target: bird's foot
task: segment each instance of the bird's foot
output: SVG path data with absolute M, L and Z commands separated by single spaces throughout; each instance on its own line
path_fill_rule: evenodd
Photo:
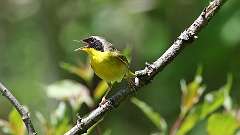
M 107 101 L 106 97 L 105 96 L 101 99 L 101 103 L 100 101 L 99 106 L 103 106 Z
M 109 89 L 107 90 L 102 98 L 100 104 L 99 102 L 99 106 L 100 106 L 104 105 L 107 101 L 107 99 L 106 98 L 111 88 L 111 85 L 107 85 L 109 86 Z

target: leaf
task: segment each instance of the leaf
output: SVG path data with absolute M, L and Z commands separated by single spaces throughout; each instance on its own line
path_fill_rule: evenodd
M 77 109 L 82 103 L 86 103 L 87 105 L 91 107 L 94 104 L 89 92 L 89 89 L 85 86 L 75 81 L 71 80 L 61 80 L 63 81 L 59 81 L 52 84 L 47 87 L 47 93 L 48 97 L 53 98 L 60 100 L 68 100 L 71 104 L 73 108 Z
M 53 135 L 62 135 L 68 131 L 71 127 L 70 123 L 69 125 L 69 120 L 68 119 L 64 119 L 55 129 L 55 134 Z
M 227 100 L 229 97 L 229 93 L 231 89 L 232 80 L 232 76 L 230 75 L 229 74 L 227 82 L 223 87 L 216 91 L 211 92 L 204 97 L 204 102 L 193 108 L 190 112 L 186 117 L 181 126 L 177 132 L 177 135 L 184 135 L 190 131 L 199 121 L 205 119 L 208 115 L 216 110 L 224 104 L 225 100 Z
M 137 106 L 148 118 L 159 130 L 165 133 L 167 129 L 167 125 L 165 121 L 160 115 L 160 114 L 154 111 L 153 110 L 150 106 L 136 98 L 131 98 L 131 102 Z
M 224 100 L 224 104 L 223 105 L 225 109 L 225 110 L 230 111 L 232 110 L 232 98 L 230 96 L 226 97 L 226 99 Z
M 91 134 L 97 125 L 101 122 L 102 122 L 103 118 L 98 121 L 86 131 L 88 132 L 83 134 L 84 135 L 91 135 Z
M 54 130 L 55 132 L 54 126 L 52 120 L 52 116 L 51 118 L 50 116 L 51 120 L 46 120 L 46 119 L 41 112 L 36 112 L 36 117 L 40 123 L 41 127 L 42 130 L 44 135 L 54 135 Z
M 113 132 L 109 129 L 108 129 L 102 134 L 105 135 L 111 135 L 111 132 Z
M 166 135 L 160 132 L 156 132 L 154 133 L 149 134 L 152 135 Z
M 3 130 L 1 131 L 7 134 L 10 134 L 11 132 L 10 125 L 8 121 L 1 119 L 0 120 L 0 128 Z
M 5 126 L 9 127 L 9 125 L 8 121 L 6 121 L 2 119 L 0 119 L 0 127 L 5 127 Z
M 127 59 L 129 64 L 130 62 L 131 64 L 131 56 L 132 48 L 131 47 L 127 47 L 122 51 L 122 55 L 124 55 Z
M 202 75 L 201 77 L 202 67 L 198 68 L 197 75 L 195 77 L 194 81 L 193 81 L 187 85 L 186 84 L 185 80 L 183 80 L 180 82 L 181 86 L 182 93 L 183 93 L 182 97 L 181 110 L 181 115 L 184 116 L 192 107 L 192 106 L 198 102 L 200 97 L 205 89 L 205 86 L 202 85 Z
M 69 111 L 65 102 L 60 102 L 56 110 L 52 113 L 51 112 L 50 120 L 46 120 L 42 113 L 38 112 L 37 111 L 36 116 L 40 122 L 41 126 L 41 130 L 42 128 L 45 135 L 62 135 L 69 130 L 71 126 L 69 122 Z
M 203 119 L 209 114 L 224 104 L 224 102 L 230 98 L 229 93 L 231 89 L 232 81 L 232 77 L 233 76 L 229 75 L 227 81 L 227 83 L 221 88 L 217 91 L 214 91 L 208 94 L 204 97 L 204 102 L 202 106 L 201 119 Z
M 94 91 L 94 97 L 97 101 L 99 99 L 104 95 L 108 88 L 108 84 L 106 82 L 102 80 L 103 81 L 99 82 Z
M 36 112 L 35 115 L 38 120 L 42 126 L 46 126 L 47 122 L 46 118 L 45 118 L 41 112 Z
M 40 125 L 44 135 L 53 135 L 53 130 L 54 132 L 53 126 L 51 124 L 52 121 L 46 119 L 41 112 L 36 112 L 35 114 L 37 119 L 40 123 Z
M 200 119 L 201 111 L 201 106 L 196 106 L 198 107 L 194 107 L 186 117 L 182 123 L 176 135 L 184 135 L 190 131 L 196 124 Z
M 24 135 L 25 133 L 25 129 L 24 124 L 21 118 L 21 117 L 15 108 L 10 112 L 10 113 L 8 117 L 10 118 L 8 118 L 9 120 L 9 126 L 10 124 L 11 133 L 14 135 Z
M 240 125 L 236 119 L 232 114 L 228 113 L 215 113 L 210 116 L 207 123 L 207 127 L 208 135 L 234 135 L 235 131 L 240 127 Z
M 55 125 L 57 125 L 67 118 L 69 114 L 66 113 L 68 113 L 67 106 L 65 102 L 60 102 L 57 108 L 51 115 L 51 125 L 57 126 Z
M 78 75 L 80 77 L 84 80 L 89 83 L 89 81 L 90 83 L 94 75 L 94 73 L 89 63 L 85 65 L 75 66 L 68 63 L 60 63 L 60 66 L 64 69 L 70 72 L 71 73 Z

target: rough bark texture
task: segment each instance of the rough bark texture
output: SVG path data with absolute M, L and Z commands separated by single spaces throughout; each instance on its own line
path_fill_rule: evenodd
M 30 118 L 30 115 L 26 108 L 24 108 L 24 106 L 20 104 L 20 103 L 6 87 L 0 82 L 0 90 L 1 94 L 7 98 L 16 109 L 21 116 L 22 119 L 25 125 L 29 135 L 35 135 L 37 134 L 34 128 Z
M 67 135 L 74 135 L 79 133 L 80 134 L 87 132 L 88 129 L 98 121 L 103 118 L 105 114 L 118 106 L 123 100 L 132 95 L 142 87 L 150 82 L 154 77 L 156 75 L 161 71 L 163 70 L 165 66 L 172 62 L 175 57 L 185 48 L 185 46 L 197 39 L 197 35 L 208 23 L 225 1 L 226 0 L 212 0 L 214 1 L 210 2 L 208 6 L 204 8 L 200 15 L 191 25 L 191 26 L 184 30 L 180 35 L 174 42 L 170 48 L 159 58 L 156 61 L 151 64 L 146 64 L 147 66 L 142 70 L 134 72 L 138 75 L 137 76 L 134 81 L 135 83 L 135 89 L 136 90 L 132 91 L 127 88 L 124 88 L 120 90 L 114 95 L 106 100 L 108 101 L 104 104 L 98 107 L 90 113 L 90 114 L 83 118 L 80 118 L 75 126 L 66 133 L 64 134 Z

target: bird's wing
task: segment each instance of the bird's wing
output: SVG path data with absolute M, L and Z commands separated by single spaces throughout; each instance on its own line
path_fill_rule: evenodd
M 113 53 L 112 51 L 113 56 L 117 58 L 117 59 L 123 63 L 129 68 L 129 62 L 127 58 L 125 57 L 127 56 L 125 56 L 118 51 L 114 51 Z M 135 73 L 134 73 L 128 69 L 128 71 L 125 75 L 126 78 L 129 78 L 136 77 Z
M 129 63 L 127 59 L 124 55 L 120 54 L 119 53 L 118 58 L 127 65 L 129 65 Z
M 129 61 L 128 60 L 124 55 L 117 51 L 113 51 L 115 52 L 112 52 L 113 56 L 114 56 L 119 60 L 128 66 L 129 66 Z

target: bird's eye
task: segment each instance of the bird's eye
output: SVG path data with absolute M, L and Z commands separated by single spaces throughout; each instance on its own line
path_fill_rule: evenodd
M 101 42 L 99 40 L 95 40 L 93 45 L 95 45 L 92 47 L 99 51 L 103 51 L 103 47 Z

